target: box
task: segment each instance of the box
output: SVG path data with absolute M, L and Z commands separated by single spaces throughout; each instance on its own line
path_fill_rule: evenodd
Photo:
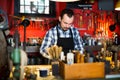
M 59 72 L 61 77 L 66 80 L 69 79 L 69 80 L 72 79 L 72 80 L 79 79 L 83 79 L 98 78 L 104 78 L 105 76 L 105 66 L 103 62 L 91 63 L 76 63 L 71 65 L 65 64 L 65 63 L 60 61 L 59 66 Z

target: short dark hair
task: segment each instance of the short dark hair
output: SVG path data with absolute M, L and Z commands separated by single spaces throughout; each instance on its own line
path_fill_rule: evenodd
M 60 15 L 61 19 L 63 18 L 64 14 L 67 14 L 68 17 L 72 17 L 74 14 L 73 10 L 69 9 L 63 9 Z

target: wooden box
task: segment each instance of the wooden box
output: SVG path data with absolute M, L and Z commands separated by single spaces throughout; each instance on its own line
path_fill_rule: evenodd
M 98 62 L 100 63 L 96 62 L 98 63 L 77 63 L 70 65 L 63 63 L 65 62 L 60 62 L 59 65 L 60 75 L 63 79 L 67 80 L 70 79 L 68 80 L 73 79 L 71 80 L 79 79 L 83 79 L 98 78 L 104 78 L 105 76 L 105 66 L 103 62 Z

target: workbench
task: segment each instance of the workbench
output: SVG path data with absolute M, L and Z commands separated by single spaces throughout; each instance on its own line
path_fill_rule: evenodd
M 59 76 L 53 76 L 51 71 L 52 67 L 51 65 L 26 65 L 28 66 L 24 66 L 24 68 L 28 67 L 29 68 L 38 70 L 36 71 L 37 75 L 37 80 L 63 80 L 63 78 L 62 77 L 58 75 Z M 101 78 L 97 79 L 99 78 L 95 79 L 81 79 L 84 80 L 120 80 L 120 73 L 113 73 L 105 75 L 105 77 L 103 78 Z M 39 71 L 40 68 L 48 68 L 49 70 L 48 76 L 46 77 L 40 77 L 39 74 L 40 76 Z

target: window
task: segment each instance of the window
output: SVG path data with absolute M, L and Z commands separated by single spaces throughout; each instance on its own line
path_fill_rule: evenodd
M 15 14 L 15 15 L 20 16 L 18 15 L 31 16 L 35 16 L 50 17 L 55 17 L 55 12 L 56 14 L 55 9 L 55 2 L 54 2 L 47 0 L 15 0 L 15 4 L 14 2 L 15 6 L 15 10 L 14 8 Z

